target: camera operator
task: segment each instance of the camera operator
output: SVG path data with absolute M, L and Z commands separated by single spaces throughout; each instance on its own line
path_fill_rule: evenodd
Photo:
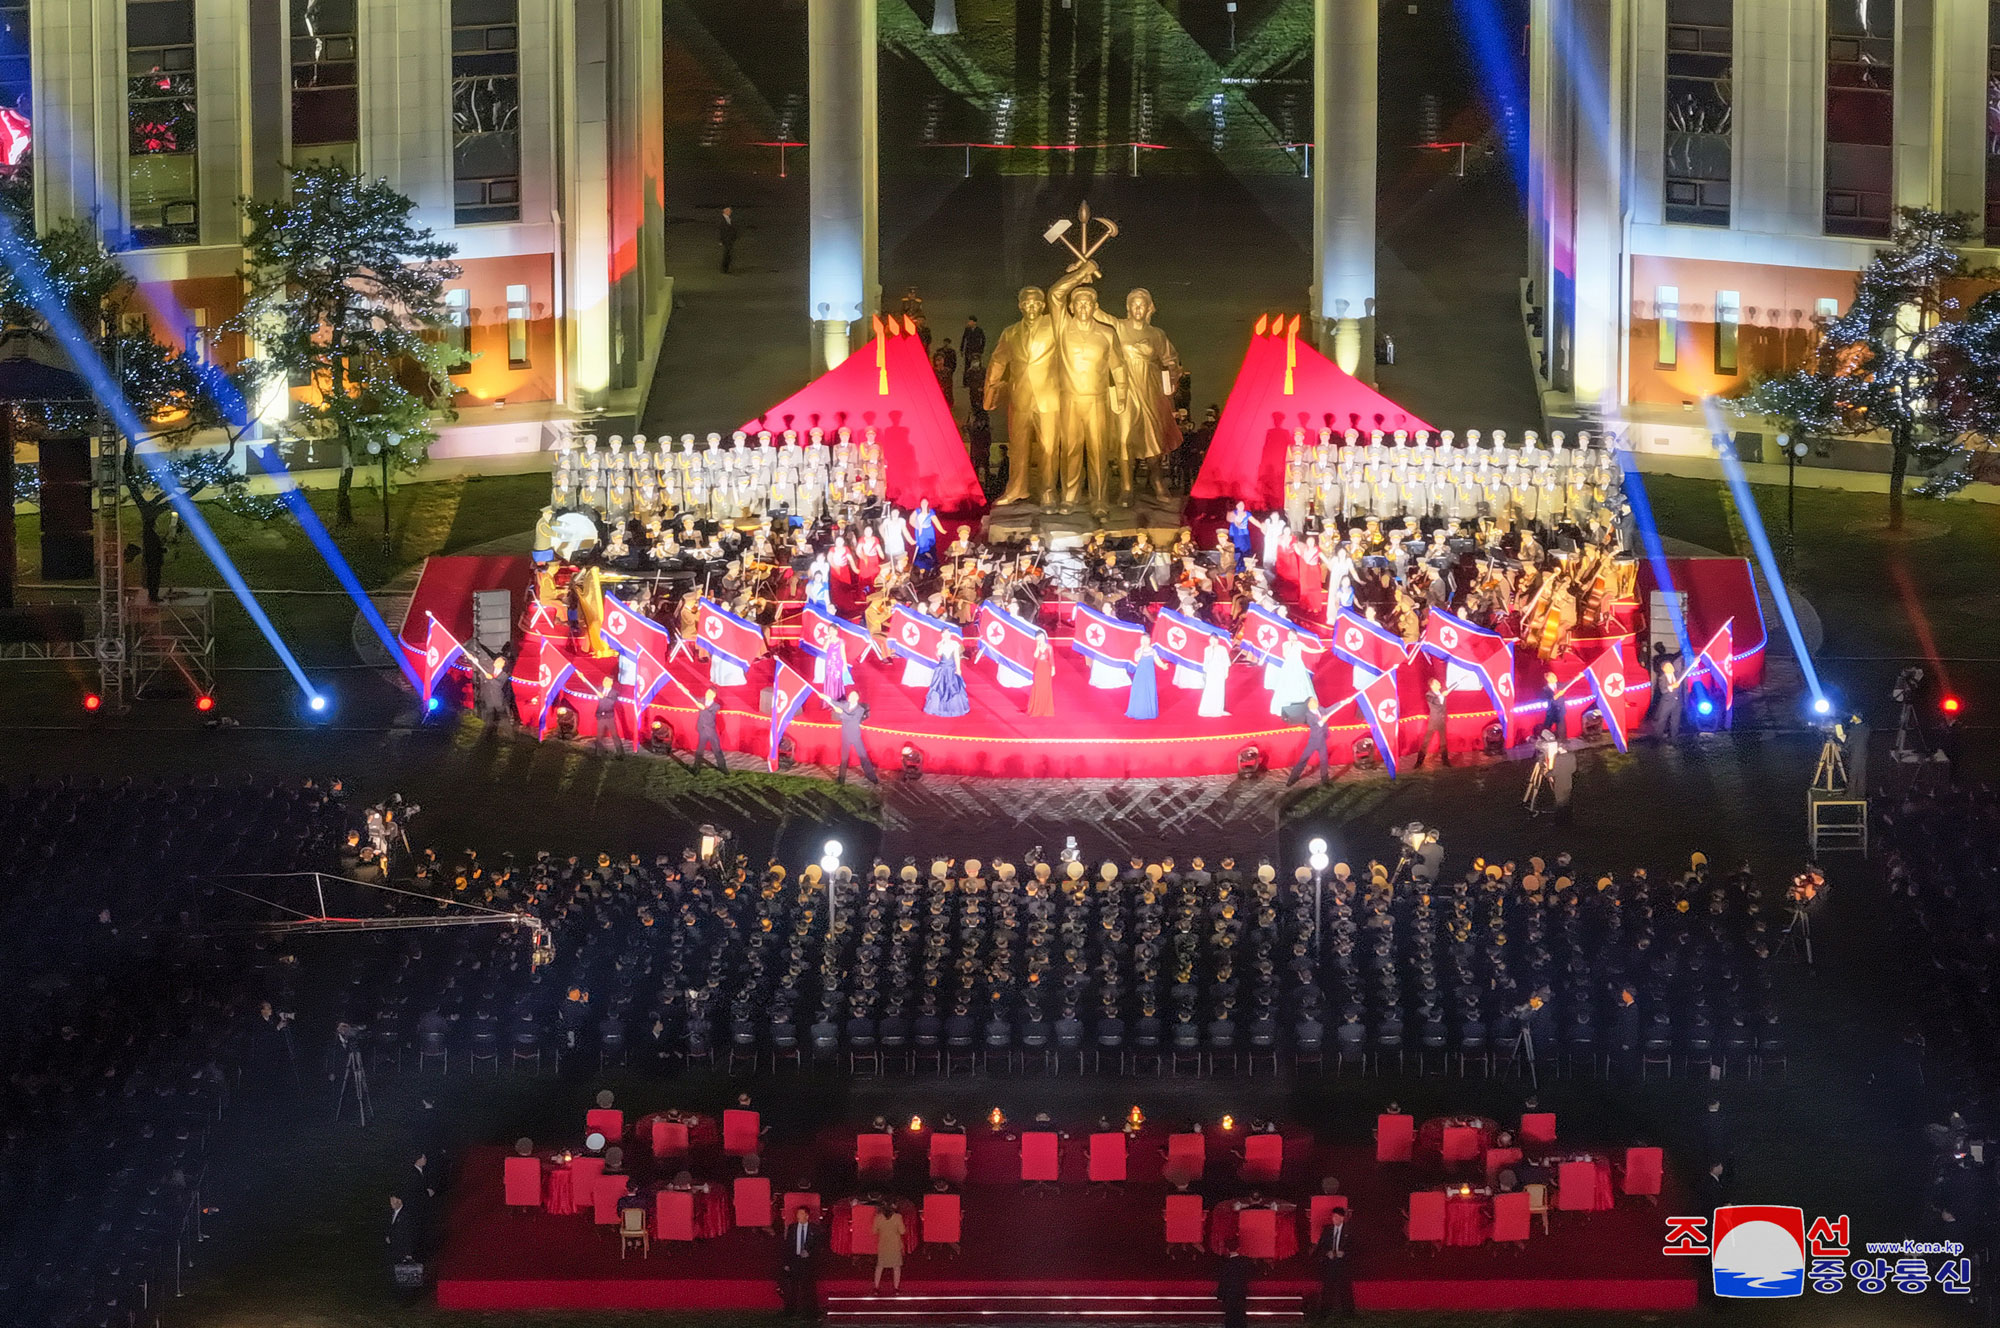
M 1545 728 L 1536 735 L 1534 765 L 1531 776 L 1530 814 L 1538 814 L 1541 800 L 1535 794 L 1536 786 L 1546 789 L 1551 799 L 1553 813 L 1565 823 L 1569 820 L 1575 770 L 1575 756 L 1551 729 Z
M 1914 745 L 1921 749 L 1924 737 L 1919 715 L 1918 707 L 1924 688 L 1925 672 L 1920 666 L 1909 666 L 1899 672 L 1892 687 L 1892 699 L 1898 706 L 1897 736 L 1895 750 L 1903 751 Z

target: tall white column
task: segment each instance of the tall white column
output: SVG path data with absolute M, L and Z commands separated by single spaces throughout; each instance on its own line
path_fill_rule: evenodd
M 1568 26 L 1558 49 L 1566 53 L 1575 115 L 1572 180 L 1575 202 L 1572 241 L 1574 302 L 1573 341 L 1570 349 L 1571 389 L 1578 403 L 1623 402 L 1623 347 L 1627 325 L 1627 284 L 1623 245 L 1623 169 L 1625 60 L 1624 6 L 1617 0 L 1563 0 L 1554 7 L 1554 22 Z
M 1315 0 L 1314 296 L 1316 341 L 1344 370 L 1372 383 L 1374 377 L 1373 324 L 1375 311 L 1378 58 L 1379 23 L 1376 0 Z
M 808 304 L 814 327 L 815 369 L 833 368 L 851 351 L 854 327 L 879 306 L 877 39 L 877 0 L 808 0 L 810 101 L 809 158 L 810 230 Z

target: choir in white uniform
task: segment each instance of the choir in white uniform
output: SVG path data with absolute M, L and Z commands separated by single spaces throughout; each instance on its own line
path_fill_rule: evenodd
M 595 434 L 558 442 L 552 476 L 551 506 L 557 511 L 589 507 L 611 521 L 682 514 L 726 521 L 760 519 L 781 508 L 810 523 L 824 513 L 882 498 L 885 492 L 881 450 L 871 427 L 857 440 L 843 427 L 830 440 L 817 428 L 802 439 L 796 431 L 786 431 L 776 443 L 771 432 L 735 432 L 726 445 L 719 433 L 680 435 L 678 448 L 671 435 L 662 435 L 650 449 L 646 435 L 634 435 L 628 448 L 623 436 L 612 435 L 602 450 Z

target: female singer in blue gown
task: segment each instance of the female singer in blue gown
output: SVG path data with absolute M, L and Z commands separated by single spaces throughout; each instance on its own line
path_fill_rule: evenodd
M 926 714 L 938 717 L 960 717 L 970 713 L 969 699 L 960 669 L 961 649 L 957 637 L 945 636 L 940 643 L 938 660 L 934 669 L 923 707 Z
M 1128 702 L 1127 718 L 1139 720 L 1150 720 L 1158 718 L 1157 662 L 1154 648 L 1149 640 L 1142 643 L 1135 657 L 1135 669 Z

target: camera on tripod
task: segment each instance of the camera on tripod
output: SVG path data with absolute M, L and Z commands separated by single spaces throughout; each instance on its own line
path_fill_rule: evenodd
M 1910 706 L 1915 705 L 1926 675 L 1924 669 L 1918 666 L 1909 666 L 1899 672 L 1892 687 L 1892 699 L 1900 706 Z

